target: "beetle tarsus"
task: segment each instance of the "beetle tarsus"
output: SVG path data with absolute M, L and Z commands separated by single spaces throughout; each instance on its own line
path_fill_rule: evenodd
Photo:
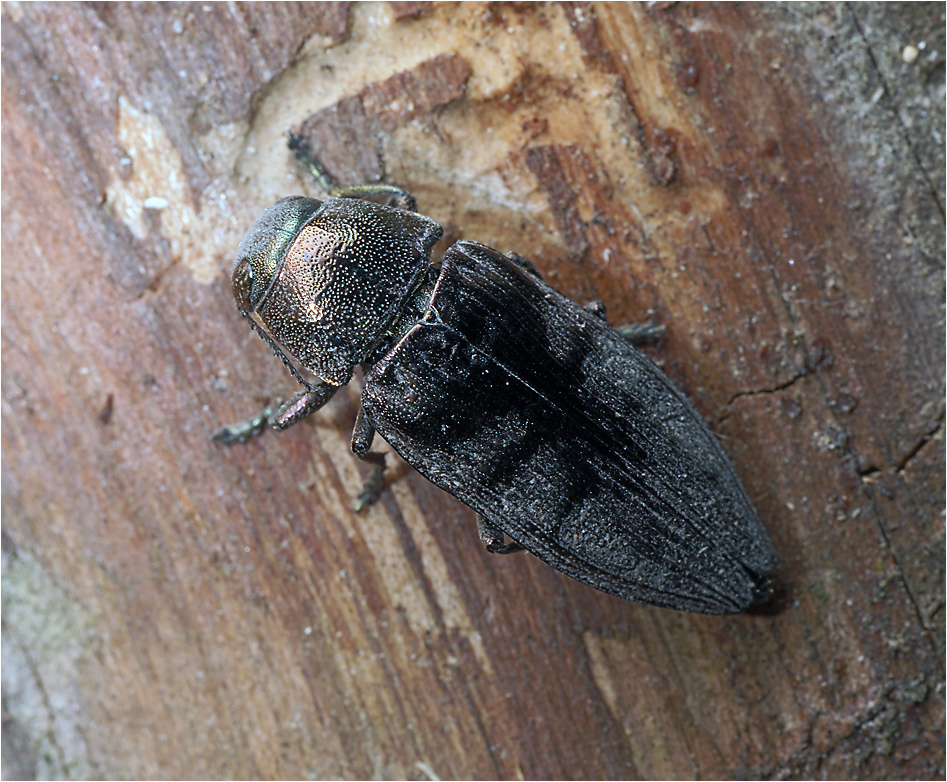
M 623 339 L 636 346 L 656 343 L 664 336 L 666 329 L 662 324 L 632 323 L 615 329 Z M 584 305 L 585 310 L 607 324 L 607 312 L 604 304 L 601 300 L 595 299 Z
M 322 166 L 309 144 L 299 135 L 289 132 L 288 137 L 288 146 L 298 161 L 304 166 L 320 188 L 327 193 L 336 187 L 335 182 Z
M 384 484 L 384 475 L 386 468 L 385 453 L 369 452 L 358 456 L 364 461 L 373 465 L 372 471 L 364 483 L 361 491 L 356 500 L 355 511 L 359 514 L 367 507 L 377 501 Z
M 478 519 L 478 533 L 481 541 L 488 552 L 496 554 L 509 554 L 524 550 L 526 548 L 516 541 L 512 541 L 508 544 L 504 543 L 504 533 L 502 529 L 479 514 Z
M 664 335 L 666 331 L 665 326 L 661 324 L 634 323 L 619 327 L 615 330 L 627 341 L 633 345 L 653 344 L 659 341 Z
M 632 323 L 615 329 L 619 335 L 631 344 L 637 346 L 656 343 L 664 336 L 666 329 L 662 324 Z M 607 312 L 604 303 L 600 300 L 593 300 L 584 305 L 584 309 L 607 324 Z
M 249 420 L 235 424 L 221 427 L 212 436 L 212 440 L 227 445 L 242 443 L 249 439 L 262 433 L 270 421 L 273 414 L 273 407 L 268 407 L 263 413 Z

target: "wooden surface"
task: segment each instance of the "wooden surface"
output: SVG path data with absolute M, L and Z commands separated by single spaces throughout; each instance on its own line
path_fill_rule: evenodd
M 707 777 L 944 778 L 944 4 L 743 6 L 671 4 L 40 5 L 7 3 L 2 8 L 3 773 L 5 777 L 680 778 Z M 581 301 L 602 298 L 613 323 L 652 319 L 667 325 L 667 339 L 648 351 L 692 398 L 720 437 L 773 539 L 789 594 L 779 616 L 701 617 L 634 605 L 575 584 L 528 556 L 492 557 L 478 543 L 474 514 L 400 463 L 381 502 L 360 516 L 350 510 L 366 470 L 347 449 L 358 398 L 357 383 L 309 423 L 229 449 L 210 442 L 211 431 L 293 391 L 293 381 L 235 312 L 228 276 L 237 242 L 260 210 L 284 194 L 316 193 L 285 150 L 284 132 L 304 127 L 340 179 L 383 177 L 412 191 L 451 241 L 463 236 L 530 257 L 556 288 Z

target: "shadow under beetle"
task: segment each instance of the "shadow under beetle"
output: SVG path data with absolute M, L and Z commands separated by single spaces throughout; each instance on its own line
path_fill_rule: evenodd
M 352 439 L 353 452 L 376 466 L 359 504 L 369 503 L 381 482 L 384 456 L 368 451 L 377 430 L 413 468 L 480 514 L 479 534 L 489 552 L 504 553 L 525 549 L 567 575 L 606 593 L 652 605 L 705 613 L 737 613 L 767 601 L 776 559 L 768 537 L 721 447 L 690 402 L 651 361 L 605 322 L 602 305 L 580 306 L 547 285 L 530 262 L 471 241 L 459 241 L 447 250 L 439 266 L 431 265 L 431 250 L 443 231 L 432 219 L 416 213 L 414 197 L 389 185 L 333 187 L 303 143 L 293 136 L 290 144 L 330 196 L 325 202 L 300 196 L 285 198 L 264 212 L 241 241 L 231 280 L 238 308 L 304 388 L 276 412 L 241 427 L 224 428 L 215 438 L 227 442 L 240 440 L 270 421 L 282 430 L 322 407 L 361 364 L 365 380 Z M 365 199 L 387 196 L 389 206 Z

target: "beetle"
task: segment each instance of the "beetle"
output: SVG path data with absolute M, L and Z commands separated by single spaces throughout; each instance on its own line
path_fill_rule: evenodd
M 776 558 L 770 540 L 721 446 L 691 403 L 653 362 L 606 322 L 602 305 L 581 306 L 549 286 L 529 260 L 470 241 L 457 241 L 435 265 L 430 254 L 443 229 L 418 211 L 412 195 L 389 185 L 335 187 L 301 139 L 291 136 L 291 146 L 329 196 L 323 201 L 298 195 L 281 200 L 261 214 L 240 243 L 231 278 L 238 309 L 304 388 L 280 408 L 243 427 L 225 427 L 216 438 L 228 442 L 242 439 L 268 421 L 282 430 L 321 408 L 362 367 L 364 374 L 361 402 L 352 437 L 352 452 L 376 466 L 360 504 L 372 501 L 384 468 L 383 455 L 369 451 L 376 431 L 421 474 L 478 513 L 480 537 L 489 552 L 508 553 L 525 549 L 556 569 L 603 592 L 650 605 L 703 613 L 738 613 L 770 599 Z

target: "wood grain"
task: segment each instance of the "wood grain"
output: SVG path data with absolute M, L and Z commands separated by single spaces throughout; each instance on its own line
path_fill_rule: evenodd
M 697 777 L 944 778 L 944 147 L 944 5 L 436 4 L 4 4 L 2 11 L 2 205 L 3 775 L 8 778 L 693 778 Z M 359 397 L 356 383 L 309 423 L 229 449 L 210 442 L 211 431 L 293 391 L 291 378 L 236 314 L 228 284 L 232 255 L 245 229 L 265 205 L 294 192 L 318 195 L 285 148 L 285 131 L 307 128 L 338 176 L 383 177 L 412 191 L 451 241 L 464 237 L 529 256 L 554 286 L 578 300 L 603 299 L 613 323 L 653 319 L 667 326 L 667 339 L 648 350 L 699 407 L 720 437 L 773 539 L 790 598 L 779 616 L 700 617 L 629 604 L 570 581 L 528 556 L 490 557 L 479 544 L 472 513 L 401 464 L 379 503 L 360 516 L 351 509 L 365 471 L 347 448 Z M 917 61 L 904 63 L 901 49 L 922 44 Z

